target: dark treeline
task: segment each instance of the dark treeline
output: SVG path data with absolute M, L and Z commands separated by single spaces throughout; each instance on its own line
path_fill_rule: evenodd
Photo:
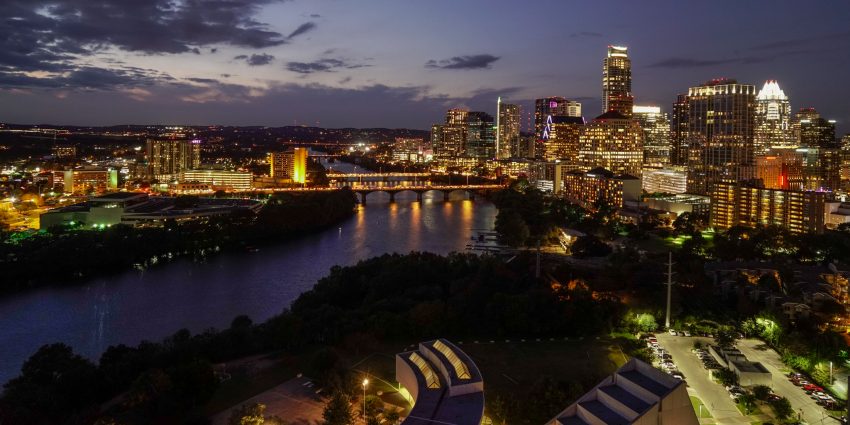
M 71 284 L 98 275 L 128 270 L 133 267 L 145 267 L 179 257 L 202 259 L 217 252 L 273 243 L 332 225 L 352 215 L 356 204 L 353 193 L 348 190 L 295 194 L 274 194 L 258 214 L 246 211 L 225 216 L 181 223 L 167 222 L 161 227 L 134 228 L 123 224 L 100 230 L 88 230 L 66 227 L 55 227 L 26 238 L 15 239 L 0 233 L 0 275 L 4 276 L 0 292 L 9 292 L 47 283 Z M 192 203 L 192 197 L 177 199 L 181 203 Z
M 0 423 L 87 423 L 100 420 L 104 423 L 205 423 L 199 409 L 217 388 L 211 364 L 271 350 L 302 356 L 311 347 L 339 345 L 355 336 L 384 341 L 415 341 L 439 337 L 562 336 L 592 335 L 610 329 L 623 319 L 623 306 L 615 300 L 597 299 L 584 286 L 552 288 L 547 282 L 530 277 L 531 259 L 521 257 L 507 265 L 496 258 L 461 254 L 445 256 L 423 253 L 393 254 L 366 260 L 352 267 L 336 267 L 311 290 L 301 295 L 287 311 L 261 324 L 253 324 L 245 315 L 235 319 L 230 328 L 222 331 L 211 330 L 194 336 L 184 329 L 161 343 L 144 342 L 135 347 L 110 347 L 96 364 L 77 356 L 63 344 L 44 346 L 24 364 L 21 375 L 8 383 L 0 401 Z M 327 370 L 311 370 L 312 376 L 327 376 Z M 313 364 L 330 363 L 320 357 Z M 109 408 L 101 407 L 110 399 Z

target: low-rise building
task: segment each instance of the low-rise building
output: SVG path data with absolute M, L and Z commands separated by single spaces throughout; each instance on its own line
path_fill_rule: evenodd
M 263 205 L 258 200 L 242 199 L 198 198 L 190 205 L 184 205 L 177 202 L 177 197 L 150 197 L 147 193 L 137 192 L 116 192 L 90 198 L 88 201 L 48 211 L 40 215 L 40 228 L 46 228 L 59 225 L 80 225 L 96 227 L 103 227 L 118 224 L 126 224 L 138 226 L 147 225 L 160 225 L 168 220 L 181 221 L 192 220 L 215 216 L 229 215 L 236 211 L 244 210 L 257 213 Z
M 696 215 L 708 216 L 710 211 L 710 199 L 708 196 L 687 194 L 678 194 L 666 196 L 654 196 L 643 199 L 648 208 L 669 212 L 679 215 L 686 212 Z
M 642 186 L 643 190 L 650 194 L 655 193 L 680 194 L 686 192 L 687 184 L 687 173 L 685 167 L 668 167 L 664 168 L 644 168 L 642 171 Z
M 684 382 L 658 370 L 646 363 L 633 358 L 546 424 L 551 425 L 608 424 L 663 425 L 695 425 L 699 424 Z
M 444 339 L 439 339 L 420 343 L 417 350 L 396 354 L 396 379 L 400 385 L 400 393 L 413 405 L 408 415 L 402 422 L 402 425 L 428 425 L 436 423 L 463 425 L 479 425 L 484 417 L 484 404 L 483 381 L 481 374 L 472 359 L 452 343 Z
M 63 180 L 64 184 L 64 192 L 72 194 L 101 194 L 118 188 L 118 170 L 107 168 L 101 168 L 87 167 L 65 171 Z
M 185 171 L 181 173 L 180 184 L 191 183 L 195 183 L 208 185 L 210 190 L 243 191 L 248 191 L 252 189 L 253 175 L 249 172 L 208 169 L 196 169 Z

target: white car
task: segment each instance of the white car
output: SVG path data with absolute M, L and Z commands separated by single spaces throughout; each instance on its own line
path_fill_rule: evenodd
M 678 335 L 676 331 L 674 329 L 670 329 L 669 332 L 670 335 L 672 336 L 676 336 Z
M 689 331 L 683 331 L 683 336 L 688 337 L 692 336 L 691 335 Z

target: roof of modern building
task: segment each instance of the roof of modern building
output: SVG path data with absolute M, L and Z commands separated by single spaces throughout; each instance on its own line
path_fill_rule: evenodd
M 610 110 L 596 117 L 594 120 L 598 120 L 621 119 L 626 120 L 629 118 L 619 112 L 614 110 Z
M 552 120 L 553 124 L 584 124 L 585 122 L 583 117 L 565 116 L 557 115 L 559 116 L 552 116 Z
M 448 423 L 462 425 L 478 425 L 483 417 L 484 404 L 483 383 L 480 372 L 472 359 L 456 346 L 444 338 L 420 343 L 416 350 L 396 354 L 397 380 L 407 387 L 415 384 L 416 389 L 409 389 L 411 394 L 416 394 L 413 407 L 402 425 L 423 425 L 437 423 Z M 408 379 L 415 376 L 415 383 Z M 406 366 L 399 369 L 399 365 Z
M 113 192 L 111 193 L 107 193 L 93 197 L 89 200 L 95 201 L 100 200 L 125 200 L 146 197 L 149 195 L 143 192 Z
M 659 417 L 664 417 L 660 412 L 678 410 L 673 415 L 680 415 L 684 412 L 688 423 L 698 424 L 696 416 L 690 417 L 693 412 L 684 389 L 684 383 L 668 375 L 637 359 L 632 359 L 563 411 L 549 423 L 564 425 L 577 425 L 598 423 L 612 425 L 626 425 L 640 422 L 641 418 L 654 409 L 659 411 Z M 665 401 L 675 391 L 679 391 L 672 405 Z M 684 410 L 676 404 L 687 404 Z
M 755 373 L 770 373 L 768 369 L 762 364 L 758 362 L 743 361 L 737 360 L 732 360 L 731 363 L 733 363 L 736 369 L 742 372 Z

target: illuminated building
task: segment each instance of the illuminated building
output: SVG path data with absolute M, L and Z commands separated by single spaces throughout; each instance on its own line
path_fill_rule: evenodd
M 79 168 L 71 170 L 64 171 L 64 192 L 74 194 L 101 194 L 107 191 L 117 189 L 118 183 L 118 171 L 114 169 L 94 168 Z
M 660 107 L 652 106 L 633 106 L 633 117 L 639 124 L 643 131 L 643 150 L 644 154 L 643 163 L 644 166 L 650 166 L 659 167 L 670 163 L 671 148 L 670 135 L 671 127 L 666 113 L 662 113 Z
M 688 103 L 689 193 L 706 194 L 713 183 L 722 182 L 734 183 L 754 178 L 754 142 L 755 86 L 742 84 L 730 79 L 717 79 L 708 82 L 701 86 L 690 88 L 687 97 Z
M 764 154 L 756 157 L 756 177 L 761 180 L 765 188 L 772 189 L 802 190 L 804 186 L 803 171 L 803 155 L 794 148 L 774 148 L 769 150 Z
M 673 194 L 675 195 L 654 196 L 645 198 L 644 202 L 648 208 L 672 213 L 679 215 L 685 212 L 705 217 L 708 217 L 710 212 L 710 199 L 708 196 L 687 194 Z
M 836 139 L 835 128 L 835 121 L 822 118 L 818 112 L 813 108 L 803 108 L 797 114 L 795 118 L 794 128 L 798 145 L 803 146 L 830 148 L 835 148 L 840 146 Z
M 579 146 L 579 140 L 584 127 L 584 121 L 582 117 L 559 116 L 550 116 L 547 123 L 548 131 L 548 138 L 543 141 L 544 154 L 543 158 L 550 161 L 560 159 L 570 162 L 575 162 L 578 160 Z
M 840 176 L 841 152 L 839 148 L 815 147 L 808 147 L 804 146 L 794 150 L 802 157 L 803 171 L 803 190 L 834 191 L 840 188 Z
M 519 156 L 520 148 L 520 141 L 521 117 L 519 105 L 511 104 L 502 102 L 501 97 L 499 97 L 497 103 L 496 142 L 496 155 L 497 159 L 502 159 Z
M 159 181 L 160 183 L 174 181 L 178 179 L 181 171 L 198 168 L 200 164 L 200 140 L 174 139 L 168 139 L 147 139 L 146 144 L 146 153 L 148 164 L 147 170 L 148 178 Z
M 754 145 L 756 155 L 765 153 L 768 149 L 776 147 L 778 148 L 794 146 L 795 144 L 791 124 L 791 108 L 789 99 L 775 80 L 768 80 L 756 96 L 756 105 Z
M 253 174 L 249 172 L 245 172 L 225 170 L 201 169 L 195 170 L 188 170 L 181 173 L 180 184 L 191 183 L 196 183 L 204 185 L 208 185 L 211 190 L 247 191 L 252 189 Z
M 65 158 L 75 158 L 77 153 L 76 146 L 63 144 L 61 145 L 56 145 L 52 147 L 52 152 L 55 157 L 60 159 Z
M 529 151 L 525 156 L 530 157 L 536 157 L 543 156 L 545 143 L 550 137 L 551 123 L 555 117 L 581 117 L 581 104 L 577 102 L 571 101 L 559 96 L 535 99 L 534 127 L 535 145 L 533 152 Z
M 496 138 L 494 120 L 492 116 L 484 112 L 472 111 L 467 114 L 466 133 L 466 156 L 482 161 L 495 158 L 496 154 Z
M 628 174 L 639 177 L 641 171 L 643 159 L 643 132 L 639 125 L 634 121 L 616 111 L 609 111 L 599 116 L 586 125 L 580 137 L 579 150 L 579 162 L 587 169 L 601 167 L 609 170 L 616 174 Z
M 147 193 L 129 192 L 115 192 L 93 197 L 85 202 L 50 210 L 40 215 L 40 227 L 45 228 L 60 225 L 83 225 L 101 228 L 117 224 L 126 224 L 136 226 L 161 226 L 167 221 L 184 221 L 202 219 L 214 216 L 228 216 L 237 211 L 245 211 L 258 212 L 263 205 L 260 201 L 243 199 L 197 198 L 193 206 L 177 206 L 175 197 L 149 197 Z
M 826 193 L 814 191 L 799 191 L 763 188 L 745 184 L 715 183 L 710 193 L 711 203 L 710 223 L 714 227 L 724 229 L 735 226 L 751 227 L 773 225 L 784 227 L 793 233 L 822 233 L 824 229 Z
M 615 111 L 627 117 L 631 117 L 633 105 L 631 68 L 631 64 L 628 54 L 627 47 L 617 46 L 608 46 L 607 56 L 603 62 L 603 113 L 610 111 Z
M 416 138 L 396 138 L 392 150 L 392 157 L 394 161 L 399 162 L 420 163 L 425 161 L 425 154 L 423 146 L 423 140 Z
M 669 168 L 644 168 L 642 171 L 642 189 L 648 193 L 663 193 L 676 194 L 685 193 L 687 188 L 687 173 L 685 167 L 671 167 Z
M 671 121 L 671 156 L 670 160 L 671 164 L 679 166 L 687 166 L 689 162 L 689 112 L 687 95 L 681 93 L 673 105 L 673 109 Z
M 841 155 L 840 176 L 842 181 L 850 180 L 850 133 L 843 136 L 841 143 Z
M 445 123 L 441 125 L 436 125 L 432 126 L 431 139 L 435 157 L 439 160 L 451 160 L 466 154 L 467 123 L 469 111 L 462 109 L 450 109 L 446 115 Z
M 589 209 L 595 209 L 598 202 L 612 207 L 619 208 L 623 207 L 626 202 L 639 202 L 641 194 L 641 182 L 639 178 L 626 175 L 617 175 L 606 169 L 599 167 L 586 172 L 578 170 L 564 171 L 561 177 L 563 185 L 563 197 L 577 204 Z
M 277 179 L 289 179 L 294 183 L 298 183 L 302 184 L 306 182 L 306 167 L 308 155 L 308 149 L 299 147 L 289 152 L 273 152 L 268 154 L 268 161 L 270 165 L 270 177 Z
M 692 406 L 685 382 L 659 370 L 649 364 L 633 358 L 578 399 L 545 425 L 615 424 L 622 425 L 696 425 L 700 423 Z

